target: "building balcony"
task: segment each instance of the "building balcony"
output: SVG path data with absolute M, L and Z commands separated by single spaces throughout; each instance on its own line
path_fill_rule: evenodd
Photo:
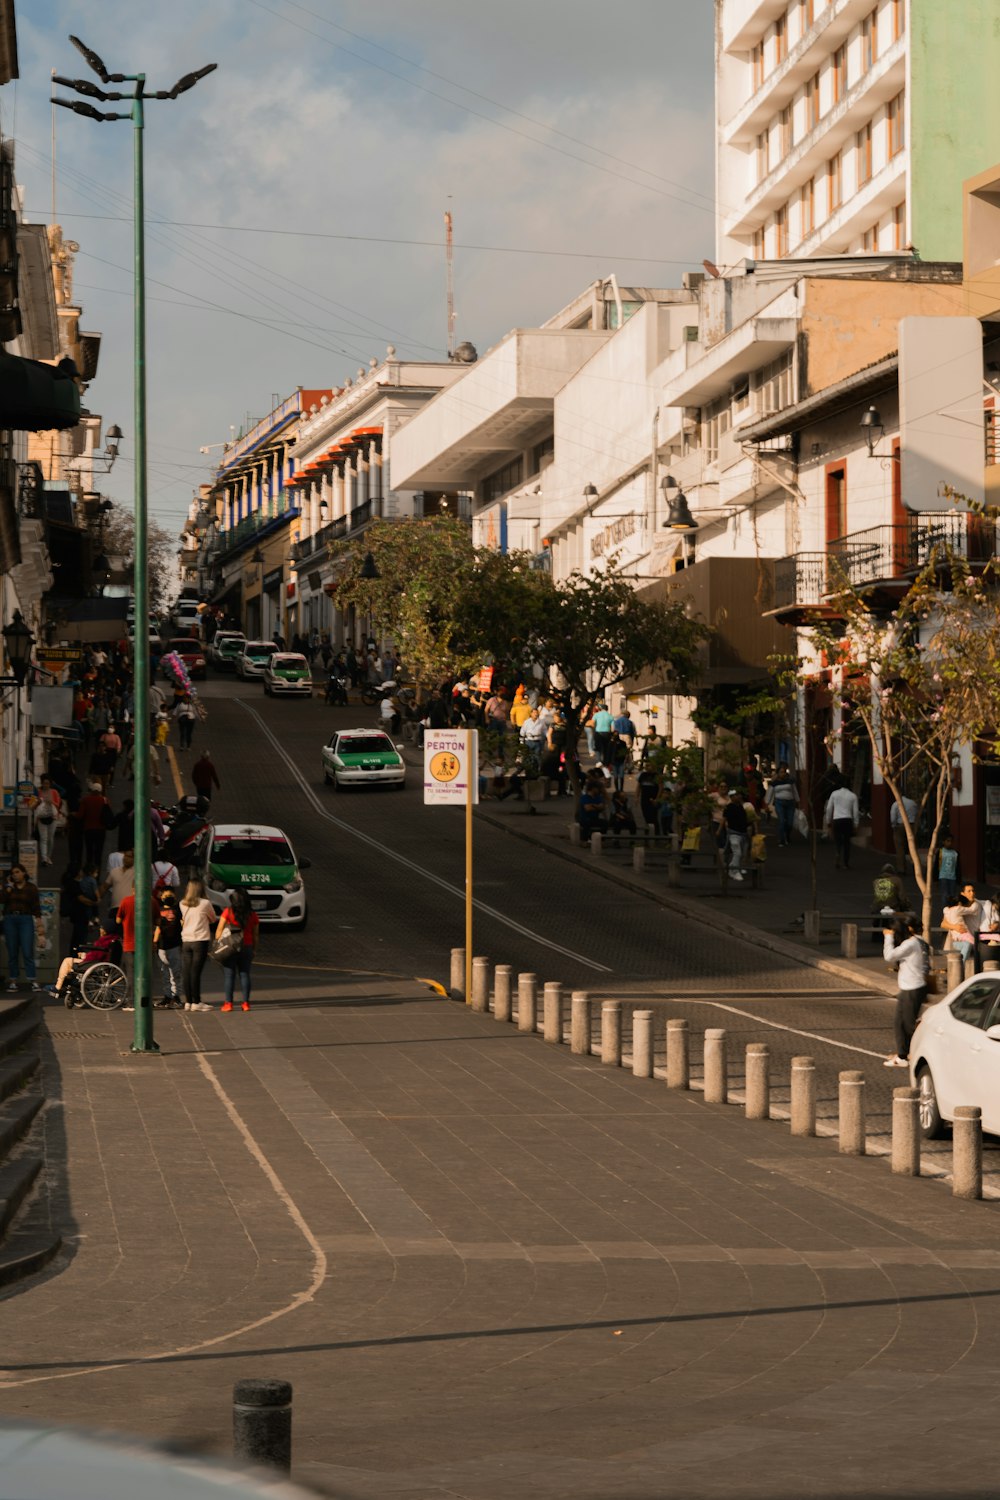
M 228 527 L 219 534 L 217 559 L 221 560 L 240 550 L 299 515 L 299 509 L 284 503 L 283 496 L 276 508 L 256 511 L 243 518 L 233 526 Z
M 668 381 L 663 390 L 662 405 L 676 407 L 702 407 L 728 391 L 734 380 L 762 367 L 793 346 L 799 329 L 798 319 L 790 317 L 756 317 L 748 320 L 715 344 L 707 346 L 699 342 L 685 342 L 683 347 L 688 367 Z
M 372 503 L 370 500 L 350 510 L 348 532 L 353 533 L 368 525 L 372 518 Z
M 612 335 L 605 330 L 548 328 L 513 331 L 450 387 L 440 393 L 393 436 L 390 455 L 392 489 L 449 490 L 473 488 L 479 479 L 528 446 L 547 419 L 551 421 L 556 395 Z
M 5 428 L 17 431 L 43 431 L 67 429 L 79 425 L 81 413 L 81 393 L 72 362 L 67 360 L 54 365 L 13 355 L 0 351 L 0 423 Z
M 786 624 L 806 623 L 809 619 L 837 617 L 836 596 L 848 589 L 864 591 L 873 604 L 893 607 L 905 593 L 917 575 L 935 562 L 944 566 L 949 555 L 965 561 L 973 571 L 986 567 L 1000 556 L 1000 524 L 995 519 L 958 511 L 938 514 L 924 513 L 903 524 L 870 528 L 833 540 L 825 552 L 802 553 L 779 560 L 775 565 L 774 606 L 769 612 Z
M 872 11 L 871 0 L 834 0 L 817 17 L 813 25 L 793 47 L 780 65 L 768 74 L 761 85 L 722 126 L 722 138 L 725 145 L 751 143 L 753 139 L 793 97 L 820 66 L 846 39 L 853 28 Z M 901 37 L 883 55 L 874 66 L 852 84 L 844 100 L 828 113 L 821 125 L 835 117 L 837 109 L 850 100 L 856 92 L 865 90 L 876 78 L 884 64 L 892 66 L 905 52 L 905 37 Z M 760 31 L 776 17 L 774 11 L 766 20 Z M 728 50 L 735 47 L 732 41 L 724 44 Z M 746 42 L 746 51 L 754 43 Z
M 305 537 L 301 537 L 292 545 L 291 552 L 293 560 L 299 563 L 305 562 L 325 553 L 329 544 L 346 536 L 349 522 L 346 515 L 328 522 L 317 531 Z

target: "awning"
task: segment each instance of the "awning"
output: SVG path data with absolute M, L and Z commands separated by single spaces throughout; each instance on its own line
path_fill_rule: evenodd
M 68 429 L 79 424 L 81 412 L 81 397 L 72 361 L 62 361 L 56 366 L 0 352 L 0 427 L 20 431 L 40 431 Z

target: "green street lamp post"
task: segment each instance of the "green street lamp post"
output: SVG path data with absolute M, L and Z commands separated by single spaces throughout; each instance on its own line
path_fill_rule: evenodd
M 134 678 L 135 858 L 135 894 L 134 1031 L 132 1051 L 151 1054 L 160 1051 L 153 1037 L 152 992 L 152 863 L 150 808 L 150 663 L 148 629 L 147 480 L 143 134 L 145 100 L 174 100 L 218 66 L 214 63 L 183 77 L 169 90 L 145 94 L 146 74 L 110 74 L 99 56 L 72 35 L 70 39 L 104 85 L 132 83 L 131 92 L 108 92 L 88 80 L 75 80 L 54 76 L 53 82 L 101 103 L 130 101 L 130 112 L 105 112 L 84 101 L 53 98 L 52 102 L 96 121 L 132 120 L 134 148 L 134 319 L 135 413 L 134 587 L 135 603 Z

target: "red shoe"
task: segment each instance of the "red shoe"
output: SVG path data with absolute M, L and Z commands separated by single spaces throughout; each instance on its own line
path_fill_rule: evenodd
M 230 1012 L 234 1009 L 232 1002 L 223 1002 L 221 1009 L 224 1012 Z
M 250 1011 L 251 1007 L 250 1002 L 244 1000 L 241 1005 L 242 1011 L 246 1012 Z

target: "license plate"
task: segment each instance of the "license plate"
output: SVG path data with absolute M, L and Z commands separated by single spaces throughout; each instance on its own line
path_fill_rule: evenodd
M 258 899 L 250 898 L 250 907 L 255 910 L 262 910 L 266 909 L 267 903 L 265 899 Z

